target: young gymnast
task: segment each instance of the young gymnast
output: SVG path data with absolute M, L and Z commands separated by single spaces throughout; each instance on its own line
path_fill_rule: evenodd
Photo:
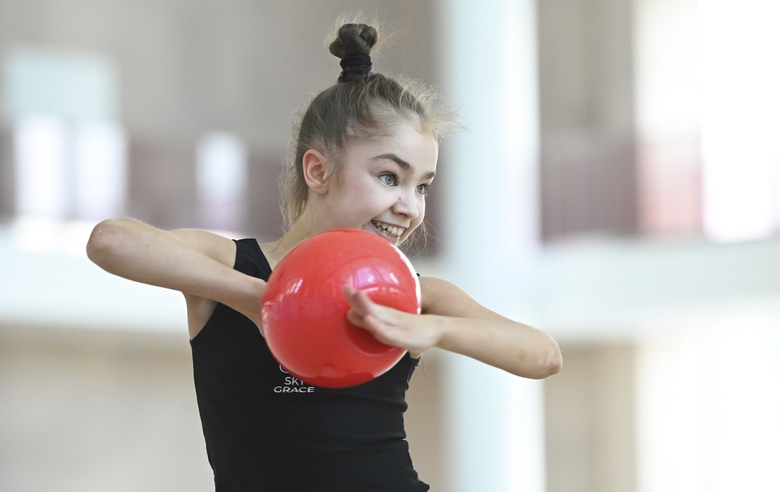
M 398 246 L 423 223 L 426 193 L 436 173 L 439 138 L 452 121 L 427 89 L 372 72 L 370 54 L 377 40 L 377 30 L 364 24 L 344 24 L 329 50 L 341 60 L 342 72 L 337 83 L 314 97 L 300 124 L 295 153 L 289 164 L 286 192 L 287 232 L 275 242 L 259 245 L 255 239 L 231 240 L 205 231 L 191 230 L 164 231 L 132 219 L 108 220 L 96 225 L 87 247 L 88 257 L 106 271 L 132 280 L 181 291 L 186 300 L 196 391 L 208 455 L 218 491 L 425 491 L 430 488 L 418 478 L 409 455 L 403 421 L 407 386 L 421 354 L 434 347 L 465 355 L 522 377 L 543 378 L 558 372 L 562 357 L 555 341 L 541 331 L 513 321 L 484 308 L 454 284 L 435 278 L 421 277 L 422 315 L 407 314 L 372 302 L 365 294 L 345 286 L 344 294 L 351 306 L 348 319 L 385 343 L 404 348 L 408 354 L 388 372 L 367 383 L 343 390 L 312 387 L 288 375 L 272 356 L 263 338 L 259 304 L 272 268 L 297 244 L 316 233 L 336 228 L 355 228 L 369 231 Z

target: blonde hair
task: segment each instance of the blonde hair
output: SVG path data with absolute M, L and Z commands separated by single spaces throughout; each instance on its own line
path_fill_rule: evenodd
M 308 187 L 303 176 L 302 157 L 310 148 L 335 157 L 353 140 L 389 135 L 400 126 L 412 122 L 420 129 L 431 134 L 438 142 L 456 125 L 455 112 L 441 105 L 439 95 L 430 87 L 411 79 L 394 78 L 370 71 L 357 72 L 345 69 L 339 77 L 338 83 L 324 90 L 315 96 L 304 113 L 295 131 L 297 135 L 281 181 L 282 207 L 286 230 L 300 217 L 307 203 Z M 378 40 L 377 29 L 366 24 L 346 23 L 339 28 L 335 39 L 329 46 L 330 53 L 341 59 L 370 55 Z

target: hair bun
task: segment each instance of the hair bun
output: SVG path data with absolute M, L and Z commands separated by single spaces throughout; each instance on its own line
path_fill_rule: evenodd
M 338 32 L 337 39 L 330 44 L 329 48 L 330 52 L 341 59 L 342 71 L 337 82 L 349 82 L 370 73 L 372 66 L 370 56 L 371 50 L 377 41 L 377 32 L 375 28 L 364 24 L 349 23 L 341 26 Z
M 348 23 L 343 25 L 339 28 L 336 40 L 331 43 L 328 50 L 335 56 L 342 59 L 352 56 L 360 55 L 365 56 L 370 55 L 371 50 L 377 42 L 378 34 L 375 28 L 365 24 Z

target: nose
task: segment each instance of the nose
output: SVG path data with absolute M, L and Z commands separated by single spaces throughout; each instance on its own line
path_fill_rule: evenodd
M 420 208 L 417 202 L 417 198 L 414 190 L 411 191 L 400 189 L 397 202 L 393 205 L 393 212 L 399 215 L 401 215 L 411 220 L 417 218 L 420 214 Z

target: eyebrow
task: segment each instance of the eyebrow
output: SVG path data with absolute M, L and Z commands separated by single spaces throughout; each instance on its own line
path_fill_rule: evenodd
M 374 157 L 373 160 L 380 160 L 385 159 L 393 161 L 406 171 L 411 170 L 415 167 L 409 163 L 393 153 L 387 153 Z M 428 172 L 424 177 L 424 179 L 431 179 L 435 176 L 435 172 Z

